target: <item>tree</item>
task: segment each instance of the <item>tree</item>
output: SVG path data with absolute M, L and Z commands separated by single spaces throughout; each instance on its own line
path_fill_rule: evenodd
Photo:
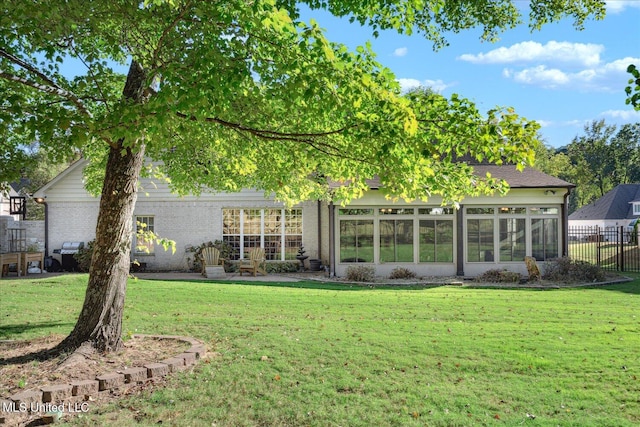
M 0 133 L 11 149 L 18 147 L 11 135 L 24 135 L 65 153 L 78 147 L 94 166 L 102 165 L 101 194 L 96 237 L 85 301 L 76 326 L 59 347 L 69 349 L 88 341 L 101 350 L 113 350 L 121 346 L 121 328 L 132 232 L 131 219 L 136 199 L 136 185 L 146 158 L 160 161 L 174 191 L 197 193 L 203 190 L 234 191 L 247 186 L 259 187 L 288 203 L 314 198 L 343 202 L 363 194 L 366 179 L 377 174 L 391 196 L 413 199 L 439 194 L 452 204 L 466 194 L 482 194 L 506 188 L 492 177 L 475 177 L 470 166 L 454 161 L 463 154 L 497 163 L 511 162 L 523 167 L 533 161 L 532 145 L 538 126 L 515 115 L 510 109 L 494 109 L 484 117 L 470 101 L 456 96 L 448 99 L 421 90 L 403 97 L 392 73 L 376 62 L 368 45 L 351 52 L 344 46 L 329 42 L 316 22 L 302 23 L 296 0 L 275 0 L 199 2 L 190 0 L 147 0 L 135 3 L 121 0 L 16 2 L 3 0 L 0 18 L 0 91 L 8 95 L 0 101 Z M 346 0 L 301 2 L 370 26 L 373 32 L 389 29 L 423 35 L 438 47 L 447 45 L 443 34 L 481 26 L 485 40 L 494 40 L 501 31 L 522 24 L 522 17 L 513 0 L 468 0 L 452 2 L 392 1 L 381 3 Z M 545 1 L 530 1 L 530 28 L 572 16 L 578 29 L 589 17 L 602 18 L 605 12 L 603 0 Z M 76 64 L 74 77 L 61 73 L 61 64 Z M 326 181 L 341 181 L 346 185 L 333 192 Z M 121 66 L 128 70 L 126 76 L 117 73 Z
M 602 196 L 613 187 L 613 182 L 612 175 L 615 169 L 614 158 L 614 153 L 611 146 L 611 140 L 617 127 L 606 125 L 604 120 L 599 121 L 594 121 L 584 127 L 585 136 L 576 136 L 568 148 L 569 155 L 576 168 L 584 177 L 587 182 L 591 182 L 597 189 L 597 193 L 593 196 L 596 198 Z
M 627 73 L 631 74 L 631 77 L 628 81 L 628 85 L 625 89 L 625 93 L 627 94 L 627 98 L 624 102 L 628 105 L 632 105 L 636 111 L 640 111 L 640 71 L 635 64 L 630 64 L 627 69 Z

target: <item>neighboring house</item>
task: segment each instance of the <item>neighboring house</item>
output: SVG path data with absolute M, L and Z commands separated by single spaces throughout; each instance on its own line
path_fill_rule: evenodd
M 11 214 L 11 208 L 10 201 L 12 197 L 18 197 L 19 195 L 10 184 L 7 184 L 8 189 L 4 191 L 0 190 L 0 216 L 12 216 L 16 220 L 20 220 L 20 215 Z
M 490 172 L 493 177 L 506 179 L 512 188 L 506 196 L 486 196 L 462 200 L 459 210 L 440 206 L 441 198 L 433 197 L 428 202 L 391 202 L 382 195 L 375 180 L 370 181 L 370 190 L 361 198 L 344 207 L 315 201 L 308 201 L 289 209 L 258 191 L 248 189 L 237 193 L 205 193 L 198 197 L 172 195 L 166 184 L 142 179 L 133 221 L 140 221 L 160 236 L 177 241 L 176 255 L 152 243 L 134 241 L 132 255 L 151 269 L 167 270 L 187 268 L 190 255 L 187 249 L 207 241 L 224 240 L 235 248 L 235 258 L 240 258 L 253 246 L 265 247 L 268 260 L 294 260 L 299 246 L 303 243 L 308 257 L 321 259 L 334 275 L 342 276 L 351 265 L 373 265 L 378 275 L 388 275 L 395 267 L 406 267 L 421 276 L 475 276 L 489 269 L 502 268 L 526 274 L 524 257 L 532 254 L 539 262 L 565 255 L 567 246 L 567 197 L 573 185 L 533 169 L 518 172 L 514 166 L 477 165 L 476 170 L 481 177 Z M 82 171 L 87 162 L 81 159 L 33 195 L 47 204 L 48 252 L 69 241 L 88 241 L 94 238 L 99 201 L 84 190 Z M 139 245 L 147 246 L 151 253 L 134 250 Z
M 625 231 L 629 231 L 637 219 L 640 218 L 640 184 L 620 184 L 600 198 L 590 204 L 586 205 L 572 213 L 569 217 L 569 227 L 598 227 L 603 230 L 604 237 L 608 240 L 615 240 L 616 231 L 621 226 L 625 227 Z

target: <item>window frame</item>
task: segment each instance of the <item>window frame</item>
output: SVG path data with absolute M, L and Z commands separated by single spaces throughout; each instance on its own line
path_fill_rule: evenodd
M 265 254 L 268 261 L 284 261 L 295 260 L 295 256 L 302 243 L 304 226 L 303 221 L 303 208 L 256 207 L 236 208 L 230 207 L 222 209 L 222 240 L 230 244 L 233 249 L 231 259 L 236 260 L 244 258 L 249 249 L 256 247 L 265 248 Z M 295 246 L 290 245 L 291 241 L 295 242 Z M 288 232 L 293 228 L 296 232 Z M 275 250 L 268 250 L 275 246 Z M 255 224 L 249 224 L 251 220 Z
M 138 232 L 141 227 L 137 224 L 145 224 L 145 227 L 147 230 L 155 233 L 155 215 L 143 214 L 135 214 L 133 220 L 134 224 L 133 249 L 133 254 L 137 256 L 151 255 L 155 255 L 155 241 L 153 240 L 140 244 L 138 237 Z M 140 247 L 147 247 L 149 251 L 138 249 Z M 141 221 L 142 217 L 146 220 Z M 149 225 L 149 218 L 151 223 Z

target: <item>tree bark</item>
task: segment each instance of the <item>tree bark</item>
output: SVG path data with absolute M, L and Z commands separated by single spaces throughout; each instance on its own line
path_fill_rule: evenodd
M 144 159 L 145 146 L 142 140 L 126 145 L 122 138 L 110 147 L 101 197 L 88 283 L 82 310 L 75 326 L 70 335 L 58 345 L 57 350 L 72 350 L 87 342 L 100 351 L 115 351 L 122 347 L 122 322 L 126 288 L 129 271 L 133 229 L 133 214 L 137 197 L 137 185 Z M 143 103 L 146 84 L 146 74 L 140 65 L 132 61 L 123 93 L 124 102 Z

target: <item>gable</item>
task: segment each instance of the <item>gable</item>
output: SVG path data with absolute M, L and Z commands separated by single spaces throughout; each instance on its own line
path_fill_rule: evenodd
M 634 213 L 633 201 L 640 202 L 640 184 L 620 184 L 597 200 L 589 204 L 584 206 L 573 213 L 569 217 L 570 220 L 603 220 L 630 219 L 635 217 Z

